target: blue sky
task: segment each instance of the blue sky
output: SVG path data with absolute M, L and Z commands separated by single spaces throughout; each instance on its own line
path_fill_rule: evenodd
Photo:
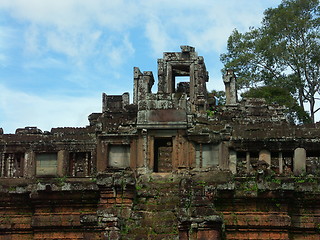
M 223 66 L 219 60 L 220 54 L 225 52 L 228 37 L 235 28 L 242 32 L 248 31 L 250 26 L 259 26 L 265 9 L 277 6 L 282 0 L 193 0 L 126 0 L 0 0 L 0 125 L 6 133 L 14 133 L 16 128 L 28 126 L 36 126 L 42 130 L 49 130 L 53 127 L 67 127 L 84 126 L 88 125 L 87 116 L 93 112 L 101 112 L 101 96 L 103 92 L 113 95 L 129 91 L 132 96 L 133 74 L 133 67 L 139 67 L 141 71 L 153 71 L 154 76 L 157 77 L 157 59 L 162 57 L 164 51 L 180 51 L 179 45 L 193 45 L 200 56 L 204 56 L 210 79 L 207 86 L 209 90 L 224 90 L 220 70 Z M 157 81 L 152 91 L 157 91 Z

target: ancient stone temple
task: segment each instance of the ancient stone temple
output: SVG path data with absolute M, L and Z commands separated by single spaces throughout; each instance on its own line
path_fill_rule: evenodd
M 43 132 L 35 127 L 18 128 L 15 134 L 6 134 L 1 128 L 0 135 L 0 240 L 51 239 L 169 239 L 193 240 L 208 239 L 319 239 L 320 229 L 320 124 L 298 126 L 287 123 L 283 106 L 265 104 L 264 99 L 237 99 L 235 74 L 228 70 L 223 78 L 226 88 L 226 106 L 217 106 L 214 97 L 207 93 L 206 84 L 209 79 L 203 57 L 197 55 L 193 47 L 181 45 L 181 52 L 166 52 L 158 62 L 158 93 L 150 92 L 155 81 L 152 71 L 141 72 L 139 68 L 133 68 L 133 104 L 128 93 L 117 95 L 103 94 L 102 113 L 92 113 L 89 117 L 89 125 L 82 128 L 54 128 L 49 132 Z

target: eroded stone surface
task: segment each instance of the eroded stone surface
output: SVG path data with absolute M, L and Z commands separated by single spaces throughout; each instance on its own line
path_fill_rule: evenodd
M 18 128 L 15 134 L 6 134 L 0 127 L 0 239 L 220 239 L 318 239 L 319 224 L 320 128 L 319 124 L 297 126 L 288 124 L 281 105 L 269 105 L 262 99 L 244 99 L 238 103 L 235 85 L 236 75 L 229 71 L 225 77 L 227 105 L 219 107 L 215 105 L 214 96 L 208 96 L 206 86 L 209 79 L 203 57 L 199 56 L 193 47 L 181 45 L 181 52 L 166 52 L 158 62 L 158 93 L 150 92 L 155 81 L 152 72 L 134 68 L 133 104 L 129 102 L 129 94 L 115 95 L 103 94 L 102 112 L 89 115 L 89 126 L 81 128 L 54 128 L 49 132 L 43 132 L 35 127 Z M 187 77 L 180 83 L 178 77 Z

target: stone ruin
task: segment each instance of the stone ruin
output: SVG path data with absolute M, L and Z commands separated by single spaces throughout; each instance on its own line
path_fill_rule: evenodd
M 0 239 L 180 239 L 184 240 L 205 239 L 319 239 L 320 227 L 320 167 L 320 124 L 298 126 L 287 123 L 283 106 L 269 105 L 262 99 L 237 99 L 236 76 L 230 69 L 223 78 L 226 88 L 226 106 L 217 106 L 213 98 L 207 94 L 206 84 L 209 79 L 203 57 L 197 55 L 193 47 L 181 45 L 181 52 L 165 52 L 162 59 L 158 59 L 158 93 L 152 93 L 151 89 L 155 81 L 152 72 L 134 68 L 133 104 L 128 93 L 117 95 L 103 94 L 102 113 L 92 113 L 89 117 L 90 126 L 80 128 L 54 128 L 49 132 L 43 132 L 35 127 L 18 128 L 15 134 L 5 134 L 0 128 Z M 178 81 L 182 75 L 186 81 Z

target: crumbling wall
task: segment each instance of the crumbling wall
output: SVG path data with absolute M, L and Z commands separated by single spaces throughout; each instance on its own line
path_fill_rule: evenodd
M 138 176 L 131 171 L 114 171 L 98 175 L 94 178 L 83 181 L 75 181 L 69 178 L 44 179 L 27 183 L 8 182 L 1 185 L 0 222 L 0 239 L 156 239 L 303 239 L 318 239 L 319 217 L 317 213 L 319 211 L 318 178 L 294 177 L 286 177 L 274 176 L 261 179 L 252 177 L 238 177 L 234 178 L 230 171 L 191 171 L 182 173 L 150 174 Z
M 206 84 L 208 77 L 203 57 L 198 56 L 193 47 L 181 45 L 181 52 L 164 53 L 163 58 L 158 60 L 158 93 L 150 92 L 155 81 L 152 72 L 134 69 L 133 104 L 129 103 L 129 94 L 115 95 L 102 94 L 102 113 L 92 113 L 89 117 L 89 126 L 82 128 L 57 128 L 43 132 L 35 127 L 18 128 L 15 134 L 6 134 L 0 129 L 0 239 L 181 239 L 185 240 L 206 239 L 318 239 L 319 229 L 319 204 L 320 124 L 296 126 L 287 123 L 283 106 L 266 104 L 263 99 L 245 99 L 237 101 L 235 74 L 229 71 L 225 79 L 228 101 L 226 106 L 218 107 L 207 95 Z M 189 81 L 177 83 L 177 76 L 187 76 Z

